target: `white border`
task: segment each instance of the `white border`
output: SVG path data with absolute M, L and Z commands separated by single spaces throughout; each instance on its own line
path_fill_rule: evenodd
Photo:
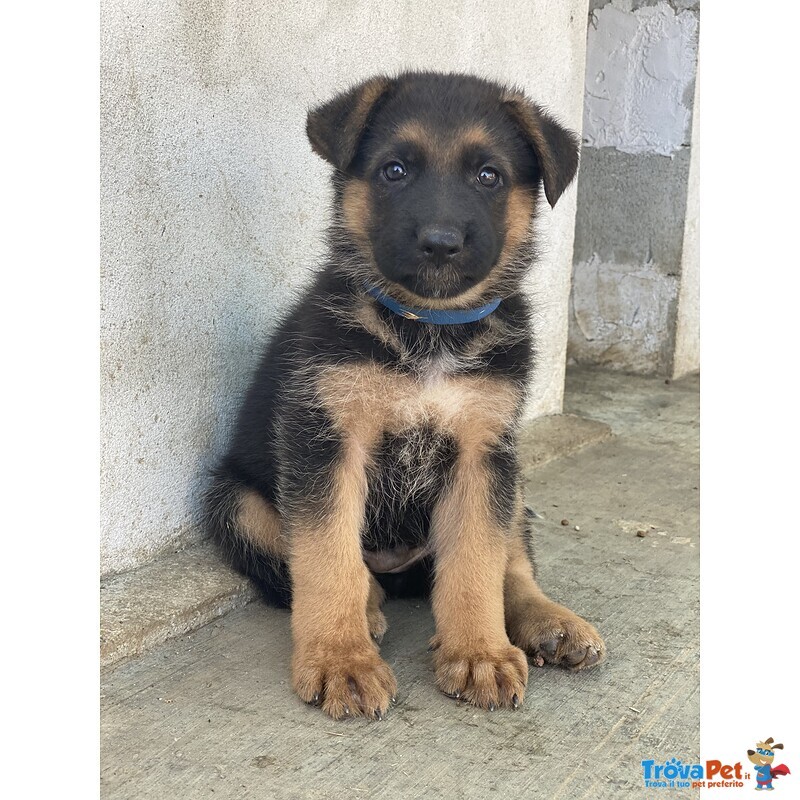
M 98 601 L 98 295 L 99 11 L 96 3 L 9 4 L 4 10 L 0 71 L 3 83 L 3 304 L 2 325 L 4 418 L 3 467 L 4 507 L 2 573 L 4 601 L 4 766 L 0 780 L 5 797 L 99 797 Z
M 796 539 L 798 532 L 798 472 L 795 460 L 798 446 L 797 337 L 800 296 L 798 289 L 798 170 L 794 144 L 797 127 L 797 60 L 800 13 L 796 4 L 706 3 L 701 12 L 702 149 L 701 170 L 702 409 L 701 562 L 701 751 L 704 759 L 714 758 L 751 768 L 745 752 L 770 735 L 786 745 L 774 763 L 785 762 L 795 774 L 777 780 L 773 797 L 800 797 L 800 731 L 797 714 L 797 667 L 794 647 L 798 609 Z M 727 797 L 755 791 L 753 778 L 740 790 L 705 790 L 701 796 Z

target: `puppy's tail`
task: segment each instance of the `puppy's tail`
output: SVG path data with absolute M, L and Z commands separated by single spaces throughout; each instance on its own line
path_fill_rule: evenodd
M 203 509 L 204 525 L 228 562 L 236 569 L 254 580 L 269 603 L 282 607 L 289 607 L 291 603 L 291 582 L 287 564 L 279 553 L 259 544 L 259 539 L 266 543 L 269 537 L 253 535 L 260 528 L 278 530 L 280 523 L 277 511 L 258 492 L 233 476 L 223 467 L 213 473 L 210 485 L 203 495 Z

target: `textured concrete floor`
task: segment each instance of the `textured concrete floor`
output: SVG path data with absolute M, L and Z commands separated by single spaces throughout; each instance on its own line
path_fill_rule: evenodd
M 661 380 L 579 370 L 568 375 L 567 410 L 609 422 L 618 436 L 528 473 L 528 501 L 546 518 L 537 524 L 540 579 L 547 592 L 596 624 L 608 643 L 608 661 L 596 670 L 575 676 L 553 668 L 532 669 L 525 706 L 518 711 L 480 712 L 437 693 L 426 643 L 434 628 L 426 603 L 393 601 L 386 609 L 390 627 L 381 651 L 399 678 L 399 704 L 383 722 L 333 722 L 294 697 L 288 684 L 289 614 L 255 603 L 102 675 L 102 797 L 107 798 L 326 798 L 394 796 L 402 798 L 498 797 L 585 798 L 644 797 L 640 760 L 699 752 L 699 705 L 698 380 L 688 379 L 667 385 Z

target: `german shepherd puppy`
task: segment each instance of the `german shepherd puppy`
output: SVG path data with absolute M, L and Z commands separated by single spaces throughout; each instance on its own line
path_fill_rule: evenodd
M 520 285 L 532 259 L 533 231 L 540 186 L 552 206 L 577 173 L 579 139 L 517 90 L 463 74 L 410 73 L 367 80 L 308 113 L 307 133 L 314 151 L 333 165 L 334 207 L 325 266 L 273 335 L 243 403 L 231 445 L 216 474 L 206 505 L 213 528 L 240 566 L 291 607 L 293 640 L 292 681 L 297 695 L 335 717 L 360 716 L 381 719 L 395 698 L 397 682 L 377 647 L 388 625 L 380 609 L 386 592 L 429 586 L 437 630 L 431 645 L 439 688 L 446 694 L 490 710 L 522 704 L 528 675 L 526 655 L 576 670 L 596 665 L 604 656 L 604 643 L 593 626 L 545 596 L 534 579 L 529 527 L 515 445 L 533 359 L 528 306 Z

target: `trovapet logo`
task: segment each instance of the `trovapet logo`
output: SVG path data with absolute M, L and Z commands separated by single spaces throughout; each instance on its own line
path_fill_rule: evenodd
M 655 759 L 649 759 L 641 761 L 644 787 L 652 789 L 743 788 L 746 783 L 753 782 L 757 790 L 764 791 L 774 790 L 773 781 L 777 778 L 791 774 L 789 768 L 784 764 L 774 765 L 775 751 L 784 749 L 783 743 L 775 743 L 771 737 L 762 742 L 757 742 L 755 750 L 747 750 L 747 758 L 754 767 L 743 767 L 742 762 L 728 763 L 715 759 L 700 761 L 683 761 L 674 757 L 662 762 Z
M 685 763 L 678 759 L 673 758 L 660 764 L 653 759 L 642 761 L 644 785 L 649 788 L 684 789 L 691 788 L 742 787 L 749 775 L 743 771 L 742 764 L 738 762 L 732 765 L 726 764 L 718 760 L 708 760 L 704 763 L 694 762 Z

